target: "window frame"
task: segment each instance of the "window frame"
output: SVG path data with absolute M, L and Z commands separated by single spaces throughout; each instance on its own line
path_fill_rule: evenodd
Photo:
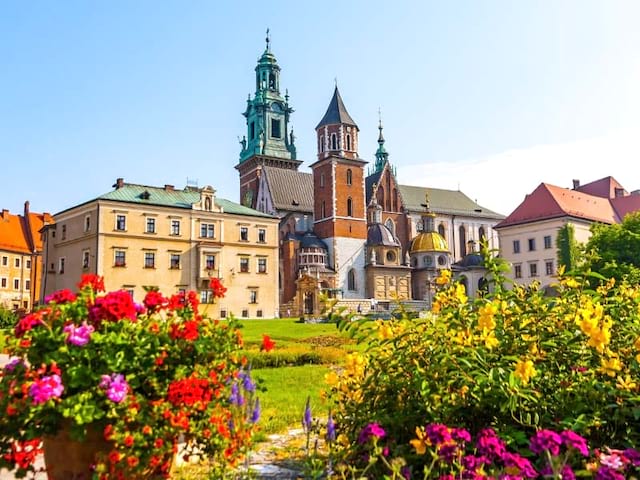
M 551 235 L 548 235 L 544 236 L 544 248 L 547 249 L 551 249 L 552 247 L 552 239 Z
M 249 241 L 249 228 L 245 226 L 241 226 L 240 229 L 240 241 Z
M 239 260 L 239 269 L 240 273 L 250 273 L 250 258 L 247 256 L 241 256 Z
M 121 249 L 117 249 L 115 250 L 114 251 L 114 262 L 113 266 L 118 268 L 122 267 L 126 267 L 126 250 Z M 122 257 L 122 261 L 120 263 L 119 259 L 120 255 Z
M 156 232 L 156 221 L 155 217 L 146 217 L 145 226 L 145 233 L 151 234 L 155 234 Z
M 173 252 L 169 254 L 169 268 L 173 270 L 177 270 L 181 269 L 181 254 L 176 252 Z
M 124 214 L 116 214 L 115 218 L 115 222 L 114 229 L 117 231 L 123 231 L 123 232 L 127 231 L 127 216 Z
M 257 268 L 256 272 L 260 274 L 266 274 L 267 272 L 267 257 L 258 257 L 257 260 L 257 264 L 256 268 Z
M 149 251 L 145 251 L 144 254 L 144 264 L 143 264 L 145 269 L 155 269 L 155 263 L 156 252 Z
M 180 232 L 181 230 L 181 224 L 180 220 L 178 220 L 172 219 L 170 223 L 170 234 L 174 236 L 178 236 L 182 234 Z
M 512 243 L 513 254 L 517 254 L 521 253 L 521 251 L 520 240 L 513 240 Z

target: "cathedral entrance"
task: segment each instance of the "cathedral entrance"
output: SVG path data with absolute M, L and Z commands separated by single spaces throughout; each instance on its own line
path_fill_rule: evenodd
M 305 293 L 304 304 L 304 314 L 307 315 L 312 315 L 315 313 L 314 310 L 314 293 L 312 292 L 307 292 Z

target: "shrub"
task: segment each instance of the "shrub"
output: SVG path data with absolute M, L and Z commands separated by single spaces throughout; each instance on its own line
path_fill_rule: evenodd
M 514 448 L 523 448 L 538 429 L 564 430 L 569 429 L 586 436 L 591 444 L 600 446 L 633 447 L 640 442 L 640 417 L 638 380 L 640 353 L 640 289 L 637 285 L 609 282 L 595 290 L 587 290 L 585 278 L 560 277 L 557 297 L 546 297 L 537 285 L 504 289 L 500 275 L 501 265 L 494 260 L 488 260 L 496 282 L 493 293 L 469 302 L 462 285 L 450 282 L 447 275 L 439 279 L 441 287 L 434 300 L 432 314 L 423 319 L 376 322 L 344 322 L 341 327 L 369 345 L 363 354 L 349 353 L 343 369 L 328 376 L 335 417 L 344 440 L 344 457 L 355 464 L 364 459 L 357 449 L 359 432 L 372 421 L 379 424 L 387 431 L 391 452 L 412 460 L 419 468 L 424 461 L 410 446 L 417 426 L 433 423 L 459 426 L 475 434 L 490 426 Z
M 0 330 L 13 328 L 16 324 L 18 319 L 18 315 L 14 312 L 0 305 Z

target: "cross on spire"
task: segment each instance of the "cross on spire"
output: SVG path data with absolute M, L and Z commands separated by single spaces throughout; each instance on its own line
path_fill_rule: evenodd
M 269 51 L 270 51 L 270 31 L 268 27 L 266 30 L 266 50 Z

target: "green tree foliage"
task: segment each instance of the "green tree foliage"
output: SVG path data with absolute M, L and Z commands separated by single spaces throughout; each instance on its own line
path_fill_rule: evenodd
M 626 216 L 621 224 L 606 225 L 600 224 L 593 225 L 591 229 L 592 235 L 588 242 L 586 247 L 589 257 L 587 264 L 588 268 L 601 274 L 606 277 L 612 277 L 618 280 L 626 277 L 631 283 L 640 282 L 640 211 Z
M 575 231 L 573 225 L 569 224 L 566 224 L 559 229 L 556 242 L 558 259 L 558 266 L 564 266 L 566 272 L 574 270 L 578 267 L 578 261 L 580 257 L 580 247 L 578 243 L 575 239 Z
M 0 306 L 0 329 L 9 329 L 14 327 L 18 319 L 16 313 L 4 307 Z

